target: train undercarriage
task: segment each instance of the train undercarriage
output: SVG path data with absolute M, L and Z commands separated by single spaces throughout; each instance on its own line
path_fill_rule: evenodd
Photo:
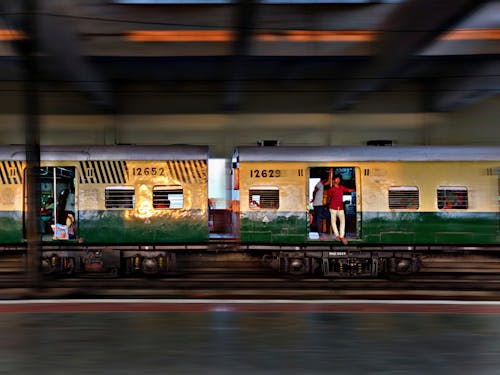
M 138 274 L 145 275 L 159 275 L 171 273 L 175 267 L 175 252 L 163 250 L 149 249 L 149 246 L 134 248 L 96 247 L 81 249 L 44 249 L 42 253 L 41 268 L 44 275 L 85 275 L 106 276 L 133 275 Z
M 375 277 L 386 274 L 392 274 L 405 275 L 415 273 L 420 269 L 421 261 L 420 254 L 396 252 L 384 252 L 355 250 L 357 251 L 306 251 L 273 253 L 264 257 L 264 263 L 280 273 L 285 273 L 295 275 L 313 274 L 328 277 Z
M 41 253 L 41 271 L 44 275 L 113 277 L 126 276 L 162 276 L 175 274 L 178 270 L 179 256 L 183 264 L 202 264 L 207 258 L 219 260 L 220 268 L 231 270 L 235 259 L 241 268 L 242 260 L 252 259 L 253 263 L 278 274 L 340 278 L 384 277 L 390 275 L 408 275 L 418 273 L 429 259 L 441 258 L 447 265 L 463 263 L 463 268 L 469 267 L 462 258 L 474 256 L 475 266 L 485 270 L 500 260 L 500 247 L 410 246 L 372 247 L 350 246 L 331 246 L 254 245 L 223 242 L 219 243 L 185 245 L 135 246 L 43 246 Z M 14 252 L 26 255 L 26 249 L 17 248 Z M 8 255 L 12 249 L 2 249 L 1 255 Z
M 195 259 L 204 253 L 219 254 L 251 254 L 262 259 L 262 266 L 270 268 L 278 273 L 294 275 L 317 275 L 327 277 L 376 277 L 387 274 L 407 275 L 418 272 L 421 265 L 421 254 L 413 250 L 361 249 L 357 248 L 316 250 L 303 246 L 297 249 L 289 246 L 236 245 L 225 242 L 206 245 L 160 246 L 91 247 L 78 249 L 45 248 L 42 253 L 42 272 L 47 275 L 63 274 L 68 275 L 88 274 L 101 275 L 141 275 L 145 276 L 166 275 L 175 272 L 177 264 L 177 255 L 191 256 Z

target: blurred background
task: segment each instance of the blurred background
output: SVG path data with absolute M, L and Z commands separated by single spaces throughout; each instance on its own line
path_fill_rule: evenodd
M 497 145 L 500 138 L 500 1 L 458 0 L 146 0 L 0 0 L 0 145 L 19 144 L 40 145 L 194 144 L 211 146 L 210 170 L 223 174 L 234 147 L 261 143 L 288 145 Z M 498 374 L 499 328 L 498 313 L 460 315 L 460 307 L 453 306 L 445 313 L 402 313 L 381 309 L 377 313 L 353 312 L 317 313 L 307 310 L 274 312 L 272 305 L 266 313 L 237 313 L 224 306 L 208 307 L 204 313 L 180 310 L 168 313 L 123 310 L 119 313 L 80 310 L 51 310 L 45 315 L 36 304 L 30 309 L 2 304 L 0 327 L 6 338 L 0 344 L 0 373 L 39 374 L 93 374 L 104 367 L 107 374 L 169 373 L 248 374 L 331 374 L 333 369 L 342 374 L 431 374 L 446 371 L 455 374 Z M 214 209 L 225 209 L 225 186 L 210 180 L 209 193 Z M 32 254 L 31 270 L 38 270 L 38 259 Z M 34 208 L 40 201 L 28 194 Z
M 278 141 L 284 145 L 359 145 L 381 140 L 403 145 L 466 144 L 498 144 L 500 109 L 500 1 L 458 0 L 323 0 L 244 0 L 237 2 L 217 0 L 1 0 L 0 13 L 0 144 L 24 144 L 26 125 L 34 125 L 25 115 L 35 113 L 41 144 L 161 144 L 182 143 L 210 145 L 213 158 L 228 158 L 236 145 L 255 144 L 260 140 Z

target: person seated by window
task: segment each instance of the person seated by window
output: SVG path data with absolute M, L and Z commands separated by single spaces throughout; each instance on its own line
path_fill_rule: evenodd
M 66 219 L 66 225 L 68 229 L 68 238 L 70 239 L 74 239 L 75 237 L 75 219 L 73 214 L 72 213 L 68 213 Z
M 50 225 L 53 224 L 54 205 L 54 201 L 53 197 L 48 197 L 47 200 L 41 209 L 41 220 L 42 224 L 41 228 L 42 230 L 42 234 L 51 234 L 52 232 Z
M 407 202 L 406 207 L 407 209 L 416 210 L 418 205 L 417 204 L 416 199 L 411 199 Z
M 256 209 L 260 208 L 260 204 L 255 200 L 252 200 L 249 205 L 250 208 L 252 209 Z
M 165 200 L 158 204 L 155 204 L 154 208 L 161 209 L 170 208 L 170 200 L 166 199 L 168 200 Z
M 453 208 L 453 204 L 452 203 L 448 197 L 445 197 L 444 200 L 444 204 L 443 209 L 449 209 Z
M 456 198 L 456 203 L 454 208 L 460 209 L 464 209 L 467 208 L 466 200 L 465 197 L 464 193 L 460 192 L 461 193 L 457 193 Z

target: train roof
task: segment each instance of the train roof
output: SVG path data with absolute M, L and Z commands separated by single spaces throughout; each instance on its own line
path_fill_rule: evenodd
M 317 147 L 309 146 L 272 146 L 268 147 L 250 146 L 242 146 L 235 149 L 235 156 L 240 161 L 301 161 L 310 162 L 333 161 L 500 161 L 500 146 L 321 146 Z
M 208 146 L 178 145 L 173 145 L 161 146 L 111 145 L 109 146 L 41 146 L 40 158 L 45 161 L 56 160 L 71 160 L 80 161 L 103 160 L 207 160 L 209 156 L 209 151 Z M 26 154 L 24 146 L 2 146 L 0 149 L 0 160 L 26 160 Z

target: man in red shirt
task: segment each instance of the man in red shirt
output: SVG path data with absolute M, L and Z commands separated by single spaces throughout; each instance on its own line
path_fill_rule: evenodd
M 345 217 L 343 203 L 343 193 L 346 192 L 350 193 L 356 190 L 348 188 L 340 184 L 341 178 L 337 174 L 334 179 L 333 184 L 328 191 L 329 205 L 329 209 L 331 217 L 331 223 L 333 231 L 335 235 L 335 239 L 341 241 L 344 245 L 347 244 L 347 240 L 344 238 L 345 232 Z M 337 218 L 339 219 L 340 229 L 340 233 L 337 227 Z

